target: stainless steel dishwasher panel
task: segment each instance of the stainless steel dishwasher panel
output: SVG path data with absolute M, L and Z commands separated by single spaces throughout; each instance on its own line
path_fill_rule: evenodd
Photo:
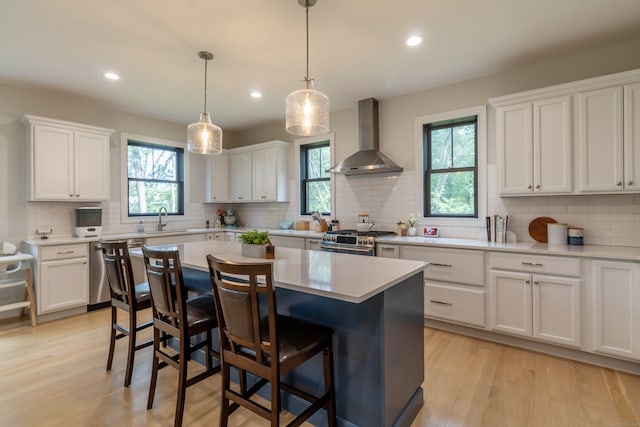
M 102 251 L 101 242 L 92 242 L 90 249 L 90 281 L 89 304 L 88 309 L 92 310 L 108 306 L 110 299 L 110 294 L 108 280 L 107 281 Z

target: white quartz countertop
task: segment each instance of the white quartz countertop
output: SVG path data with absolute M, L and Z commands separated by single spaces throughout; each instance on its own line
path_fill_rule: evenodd
M 179 248 L 181 255 L 182 266 L 205 271 L 209 271 L 205 255 L 211 254 L 221 259 L 245 263 L 272 262 L 274 266 L 274 278 L 277 287 L 293 290 L 353 303 L 359 303 L 390 288 L 405 279 L 414 275 L 424 269 L 427 264 L 421 261 L 414 261 L 298 249 L 276 247 L 275 259 L 270 260 L 245 257 L 241 255 L 241 244 L 232 242 L 205 241 L 171 245 L 152 246 L 156 248 Z M 141 254 L 141 249 L 132 249 L 132 255 Z
M 549 245 L 545 243 L 532 242 L 498 243 L 477 240 L 465 239 L 420 237 L 391 236 L 376 238 L 376 243 L 387 244 L 415 245 L 422 246 L 464 249 L 472 249 L 535 254 L 544 255 L 555 255 L 632 261 L 640 261 L 640 248 L 634 247 L 588 245 L 581 246 L 571 245 Z
M 204 228 L 170 229 L 159 232 L 152 231 L 141 233 L 136 232 L 124 233 L 116 233 L 104 234 L 99 237 L 54 237 L 43 240 L 41 239 L 29 239 L 24 241 L 26 244 L 36 246 L 47 246 L 63 244 L 88 243 L 103 240 L 132 239 L 133 238 L 143 239 L 176 235 L 203 234 L 212 233 L 227 232 L 240 233 L 256 229 L 259 231 L 268 231 L 270 235 L 279 236 L 288 236 L 302 238 L 322 238 L 324 233 L 312 231 L 288 229 L 271 229 L 256 227 L 239 227 L 237 228 Z

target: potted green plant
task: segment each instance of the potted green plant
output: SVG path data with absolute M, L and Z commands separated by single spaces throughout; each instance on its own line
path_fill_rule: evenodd
M 265 258 L 267 245 L 269 244 L 269 236 L 268 231 L 260 232 L 254 229 L 255 230 L 244 232 L 238 236 L 241 242 L 241 252 L 243 256 L 258 258 Z

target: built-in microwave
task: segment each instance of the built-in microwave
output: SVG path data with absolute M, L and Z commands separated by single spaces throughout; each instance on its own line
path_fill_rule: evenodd
M 80 207 L 75 209 L 75 234 L 79 237 L 99 237 L 102 233 L 102 207 Z

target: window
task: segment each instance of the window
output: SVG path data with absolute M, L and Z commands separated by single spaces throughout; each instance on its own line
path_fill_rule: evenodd
M 300 145 L 300 215 L 310 215 L 313 211 L 318 211 L 329 216 L 331 212 L 331 177 L 327 169 L 331 167 L 331 154 L 330 141 L 327 140 Z
M 424 125 L 424 166 L 424 217 L 467 217 L 478 218 L 478 211 L 477 196 L 478 192 L 477 171 L 477 116 L 461 118 L 432 123 Z
M 157 216 L 161 207 L 165 207 L 170 215 L 184 215 L 184 196 L 185 192 L 184 177 L 184 149 L 179 147 L 163 145 L 127 139 L 127 182 L 126 189 L 127 195 L 128 217 L 151 216 Z
M 487 212 L 487 177 L 486 106 L 480 105 L 459 110 L 440 113 L 415 118 L 416 178 L 416 207 L 425 218 L 424 222 L 429 226 L 444 226 L 467 227 L 466 233 L 473 234 L 476 227 L 479 233 L 484 231 Z

